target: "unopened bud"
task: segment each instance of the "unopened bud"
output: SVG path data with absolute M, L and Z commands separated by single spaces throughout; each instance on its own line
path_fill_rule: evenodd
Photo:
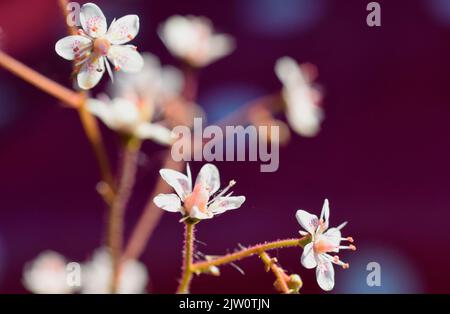
M 294 293 L 298 293 L 301 288 L 302 288 L 303 284 L 303 283 L 300 276 L 296 274 L 291 274 L 293 275 L 290 275 L 289 279 L 287 282 L 287 284 L 290 290 Z

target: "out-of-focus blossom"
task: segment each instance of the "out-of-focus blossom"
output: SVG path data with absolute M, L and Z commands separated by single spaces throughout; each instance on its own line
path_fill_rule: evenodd
M 112 272 L 112 262 L 109 254 L 107 250 L 102 248 L 95 252 L 91 260 L 85 263 L 82 267 L 82 283 L 81 292 L 84 294 L 106 294 L 110 292 Z M 148 273 L 146 267 L 140 262 L 133 260 L 127 260 L 122 266 L 119 277 L 118 288 L 118 293 L 123 294 L 140 294 L 145 292 L 148 281 Z
M 275 71 L 278 77 L 283 84 L 283 97 L 286 104 L 286 114 L 288 122 L 294 131 L 300 135 L 307 137 L 313 137 L 319 133 L 324 114 L 322 109 L 319 105 L 321 98 L 320 92 L 312 85 L 312 77 L 296 61 L 289 57 L 283 57 L 276 62 Z
M 66 260 L 62 255 L 52 251 L 44 251 L 36 259 L 26 264 L 23 273 L 23 283 L 27 290 L 33 293 L 40 294 L 67 294 L 73 292 L 73 288 L 67 283 Z
M 181 16 L 177 15 L 171 17 L 159 27 L 159 34 L 161 39 L 172 54 L 182 59 L 191 65 L 197 67 L 203 67 L 217 60 L 230 54 L 235 48 L 234 40 L 230 35 L 224 34 L 218 34 L 214 33 L 213 26 L 210 20 L 204 17 L 190 16 Z
M 171 66 L 162 66 L 158 57 L 150 53 L 143 53 L 144 66 L 141 72 L 134 74 L 130 74 L 122 72 L 118 73 L 115 84 L 111 86 L 116 97 L 125 98 L 135 103 L 145 104 L 155 109 L 151 110 L 156 114 L 163 110 L 163 105 L 172 98 L 179 96 L 183 88 L 184 82 L 183 73 L 176 68 Z
M 136 103 L 124 98 L 116 98 L 112 100 L 106 99 L 105 101 L 98 99 L 89 99 L 87 102 L 88 110 L 93 114 L 99 118 L 110 128 L 121 133 L 133 136 L 142 139 L 150 139 L 162 144 L 169 145 L 172 141 L 171 131 L 164 126 L 158 123 L 151 123 L 153 115 L 153 106 L 147 103 Z
M 139 30 L 139 17 L 136 15 L 127 15 L 113 22 L 107 31 L 107 22 L 103 13 L 99 7 L 92 3 L 88 3 L 82 6 L 80 14 L 80 20 L 82 27 L 77 35 L 68 36 L 58 41 L 54 47 L 58 55 L 67 60 L 75 60 L 75 64 L 79 69 L 77 77 L 78 85 L 83 89 L 90 89 L 97 85 L 106 70 L 113 79 L 111 67 L 108 60 L 112 63 L 116 71 L 122 70 L 126 72 L 136 72 L 140 71 L 143 65 L 143 60 L 134 45 L 124 45 L 136 37 Z
M 211 199 L 210 198 L 220 189 L 220 180 L 218 168 L 212 164 L 205 164 L 201 169 L 198 175 L 192 190 L 192 179 L 189 164 L 187 167 L 187 175 L 171 169 L 160 169 L 160 176 L 174 189 L 177 194 L 160 194 L 154 198 L 154 203 L 159 207 L 170 212 L 180 212 L 186 217 L 202 220 L 203 219 L 210 219 L 229 210 L 236 209 L 240 207 L 245 201 L 245 196 L 231 196 L 232 192 L 228 193 L 229 189 L 236 183 L 232 180 L 227 187 Z
M 346 263 L 342 262 L 337 255 L 333 256 L 328 253 L 337 253 L 342 249 L 356 250 L 355 246 L 351 244 L 346 246 L 341 246 L 341 241 L 347 241 L 353 244 L 353 237 L 342 238 L 340 230 L 346 225 L 346 222 L 335 228 L 329 228 L 329 201 L 325 200 L 321 213 L 320 218 L 303 210 L 298 210 L 296 216 L 298 223 L 307 231 L 300 231 L 300 235 L 305 235 L 310 234 L 311 238 L 311 242 L 307 244 L 304 248 L 301 260 L 302 265 L 309 269 L 316 268 L 316 276 L 318 284 L 323 290 L 328 291 L 332 290 L 335 284 L 334 277 L 334 271 L 333 264 L 341 266 L 345 269 L 350 266 Z

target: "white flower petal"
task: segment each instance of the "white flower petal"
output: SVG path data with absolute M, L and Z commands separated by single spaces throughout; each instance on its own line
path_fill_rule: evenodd
M 322 209 L 320 217 L 324 222 L 324 228 L 325 230 L 328 229 L 329 223 L 329 216 L 330 212 L 329 207 L 329 203 L 328 199 L 325 199 Z
M 165 23 L 161 25 L 158 32 L 161 39 L 173 55 L 183 59 L 193 65 L 198 67 L 207 65 L 216 60 L 229 54 L 234 48 L 234 41 L 230 35 L 214 34 L 212 24 L 210 20 L 204 17 L 188 16 L 171 16 Z
M 336 247 L 337 248 L 332 251 L 338 253 L 339 252 L 339 248 L 338 248 L 340 244 L 342 236 L 339 228 L 329 228 L 324 234 L 323 232 L 323 236 L 327 239 L 325 240 L 332 245 L 334 247 Z
M 319 224 L 319 220 L 317 216 L 309 213 L 303 210 L 298 210 L 296 213 L 296 217 L 299 224 L 307 231 L 311 234 L 314 234 Z
M 304 247 L 303 252 L 301 258 L 301 262 L 304 267 L 308 269 L 311 269 L 316 267 L 317 265 L 316 258 L 315 260 L 315 255 L 313 247 L 314 246 L 313 242 L 310 242 Z
M 205 164 L 201 169 L 198 175 L 196 181 L 195 185 L 196 184 L 200 183 L 205 185 L 205 188 L 207 188 L 210 196 L 217 192 L 219 190 L 220 186 L 220 178 L 218 169 L 215 165 L 211 164 Z
M 114 128 L 113 123 L 111 107 L 106 103 L 102 101 L 95 99 L 91 98 L 87 100 L 87 107 L 88 111 L 97 117 L 105 123 L 108 127 L 113 128 Z
M 76 35 L 72 36 L 68 36 L 61 39 L 55 44 L 55 50 L 58 55 L 67 60 L 73 60 L 80 55 L 80 50 L 91 44 L 93 42 L 88 38 L 83 36 Z
M 275 71 L 278 77 L 284 86 L 283 91 L 283 96 L 287 105 L 286 116 L 289 123 L 293 130 L 300 135 L 307 137 L 314 137 L 320 130 L 320 125 L 323 119 L 323 110 L 314 102 L 314 89 L 309 83 L 307 78 L 304 74 L 298 63 L 293 59 L 289 57 L 283 57 L 276 62 Z
M 140 24 L 139 21 L 139 17 L 136 15 L 127 15 L 117 20 L 113 21 L 106 35 L 107 38 L 112 44 L 117 45 L 125 44 L 135 38 L 139 31 Z
M 195 33 L 193 29 L 192 24 L 188 18 L 181 16 L 177 15 L 171 17 L 164 22 L 159 28 L 158 32 L 161 39 L 173 55 L 183 58 L 187 56 L 189 52 L 193 47 L 193 41 L 195 44 Z
M 180 198 L 175 194 L 160 194 L 154 198 L 153 201 L 155 205 L 164 210 L 171 212 L 180 212 L 182 207 Z
M 297 85 L 301 79 L 301 75 L 300 68 L 298 64 L 295 60 L 290 57 L 283 57 L 278 59 L 275 66 L 275 72 L 280 80 L 284 85 L 293 86 Z
M 177 171 L 170 169 L 161 169 L 160 172 L 161 177 L 173 188 L 183 202 L 185 197 L 192 192 L 192 182 L 190 182 L 187 176 Z
M 334 281 L 334 269 L 332 263 L 329 261 L 323 261 L 317 266 L 316 271 L 316 278 L 319 285 L 323 290 L 328 291 L 332 290 L 334 287 L 335 282 Z
M 295 89 L 283 90 L 283 94 L 287 107 L 286 116 L 290 126 L 299 135 L 307 137 L 314 137 L 319 133 L 324 114 L 322 108 L 313 103 L 310 90 L 303 88 L 299 88 Z
M 197 206 L 193 206 L 189 214 L 190 217 L 193 218 L 201 220 L 210 219 L 214 217 L 214 214 L 210 212 L 209 211 L 205 213 L 199 210 Z
M 97 57 L 93 56 L 84 63 L 79 72 L 77 76 L 77 81 L 80 88 L 86 90 L 90 89 L 94 87 L 98 84 L 105 72 L 105 61 L 103 57 Z
M 246 198 L 243 196 L 229 196 L 227 197 L 220 197 L 215 200 L 208 208 L 208 210 L 215 214 L 215 215 L 224 213 L 225 212 L 229 210 L 231 210 L 239 208 L 245 202 Z
M 234 39 L 231 35 L 221 34 L 219 35 L 215 35 L 211 37 L 209 45 L 210 45 L 209 57 L 206 61 L 206 64 L 199 64 L 203 66 L 211 63 L 232 53 L 235 48 L 235 44 Z
M 144 63 L 142 56 L 137 52 L 134 46 L 127 45 L 123 46 L 119 45 L 116 46 L 114 45 L 110 47 L 107 56 L 114 66 L 116 70 L 123 70 L 124 72 L 128 72 L 133 73 L 141 71 L 143 67 Z
M 142 123 L 138 125 L 135 131 L 135 135 L 139 138 L 144 139 L 151 139 L 161 144 L 166 145 L 170 145 L 173 141 L 171 134 L 171 130 L 161 125 L 152 123 Z
M 83 30 L 90 36 L 94 38 L 102 37 L 106 34 L 107 28 L 107 22 L 105 17 L 103 13 L 100 8 L 96 5 L 92 3 L 88 3 L 83 5 L 81 9 L 80 16 L 80 20 Z
M 82 294 L 105 294 L 110 293 L 112 265 L 111 259 L 107 249 L 103 248 L 96 250 L 91 260 L 84 264 L 82 268 Z M 133 260 L 127 260 L 122 266 L 119 279 L 118 293 L 123 294 L 137 294 L 144 293 L 148 282 L 148 273 L 146 267 L 140 262 Z

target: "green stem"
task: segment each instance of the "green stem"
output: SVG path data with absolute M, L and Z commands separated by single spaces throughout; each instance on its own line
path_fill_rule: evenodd
M 310 236 L 306 236 L 299 239 L 290 239 L 274 241 L 256 245 L 242 250 L 234 253 L 228 254 L 218 258 L 206 261 L 195 263 L 191 265 L 191 270 L 194 272 L 202 272 L 207 270 L 213 266 L 219 266 L 232 263 L 239 260 L 258 254 L 258 255 L 266 251 L 282 248 L 293 247 L 303 247 L 310 242 Z
M 194 238 L 194 223 L 186 221 L 185 226 L 185 243 L 183 263 L 183 273 L 181 281 L 177 291 L 178 294 L 185 294 L 189 293 L 189 289 L 190 285 L 193 275 L 192 267 L 193 259 L 193 252 L 194 246 L 193 248 Z
M 277 289 L 281 292 L 285 294 L 288 294 L 290 290 L 287 284 L 287 281 L 289 278 L 281 267 L 277 265 L 276 261 L 277 260 L 272 258 L 265 252 L 263 252 L 259 255 L 266 267 L 266 271 L 270 271 L 271 270 L 276 278 L 276 280 L 275 284 Z

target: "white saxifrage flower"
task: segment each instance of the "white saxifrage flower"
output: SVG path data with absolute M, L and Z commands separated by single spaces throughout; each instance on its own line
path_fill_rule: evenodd
M 160 124 L 151 122 L 152 119 L 153 109 L 148 103 L 136 103 L 125 98 L 117 98 L 110 100 L 105 97 L 105 100 L 95 99 L 88 99 L 87 104 L 88 109 L 91 113 L 99 118 L 110 128 L 121 133 L 134 136 L 140 139 L 151 139 L 161 144 L 168 145 L 173 141 L 171 134 L 171 130 Z
M 204 67 L 217 60 L 230 54 L 235 48 L 234 40 L 230 35 L 224 34 L 218 34 L 214 33 L 213 26 L 210 20 L 204 17 L 190 16 L 181 16 L 177 15 L 171 17 L 159 27 L 159 33 L 160 38 L 172 54 L 184 60 L 194 67 Z
M 99 249 L 94 254 L 91 260 L 85 263 L 82 267 L 82 282 L 81 293 L 86 294 L 106 294 L 110 293 L 112 270 L 112 262 L 107 249 Z M 141 294 L 145 292 L 148 281 L 148 273 L 146 267 L 140 262 L 133 260 L 127 260 L 122 266 L 120 270 L 118 286 L 118 294 Z
M 66 259 L 58 253 L 51 251 L 44 251 L 37 258 L 25 265 L 23 276 L 23 283 L 26 289 L 33 293 L 40 294 L 68 294 L 73 292 L 73 288 L 67 284 Z
M 236 209 L 240 207 L 245 201 L 245 196 L 232 196 L 232 192 L 228 193 L 229 189 L 235 184 L 235 181 L 231 181 L 228 186 L 215 196 L 212 196 L 220 189 L 220 180 L 218 168 L 211 164 L 205 164 L 201 169 L 198 175 L 193 188 L 192 187 L 192 180 L 189 165 L 187 165 L 187 175 L 170 169 L 160 169 L 160 176 L 174 189 L 177 194 L 160 194 L 154 198 L 154 203 L 164 210 L 171 212 L 179 212 L 185 216 L 195 219 L 210 219 L 229 210 Z
M 319 133 L 321 124 L 323 120 L 324 116 L 323 110 L 319 104 L 321 100 L 321 94 L 312 84 L 310 75 L 296 61 L 289 57 L 283 57 L 276 62 L 275 71 L 283 86 L 282 94 L 286 105 L 286 116 L 289 123 L 293 130 L 300 135 L 307 137 L 311 137 L 315 136 Z
M 342 249 L 356 250 L 355 246 L 351 244 L 346 246 L 341 245 L 341 241 L 346 241 L 353 243 L 353 237 L 342 238 L 341 233 L 341 229 L 347 224 L 346 222 L 335 228 L 329 228 L 329 201 L 325 200 L 320 217 L 320 219 L 315 215 L 309 213 L 303 210 L 297 210 L 296 217 L 299 223 L 306 231 L 300 231 L 300 235 L 305 235 L 310 234 L 311 238 L 311 242 L 307 244 L 304 248 L 301 260 L 302 265 L 309 269 L 316 268 L 316 276 L 319 286 L 326 291 L 331 291 L 334 287 L 334 271 L 333 264 L 341 266 L 345 269 L 350 266 L 346 263 L 342 262 L 337 255 L 332 256 L 330 253 L 337 253 Z
M 103 13 L 99 7 L 92 3 L 88 3 L 82 6 L 80 14 L 80 21 L 82 26 L 77 35 L 68 36 L 58 41 L 54 47 L 58 55 L 67 60 L 74 60 L 76 67 L 80 67 L 77 77 L 77 81 L 80 88 L 85 89 L 90 89 L 97 85 L 106 70 L 113 79 L 111 67 L 108 60 L 112 63 L 116 71 L 122 70 L 126 72 L 136 72 L 140 71 L 143 65 L 143 60 L 136 47 L 131 45 L 125 45 L 137 36 L 139 29 L 139 17 L 136 15 L 127 15 L 112 22 L 111 26 L 107 30 L 107 22 Z

